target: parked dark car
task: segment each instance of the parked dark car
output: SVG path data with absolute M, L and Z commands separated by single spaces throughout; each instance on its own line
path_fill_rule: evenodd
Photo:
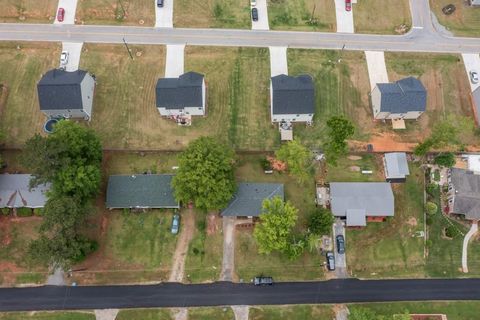
M 252 16 L 252 20 L 254 21 L 258 21 L 258 9 L 256 8 L 252 8 L 251 12 Z
M 271 277 L 261 276 L 259 276 L 254 278 L 254 285 L 256 286 L 269 285 L 273 285 L 273 278 Z
M 164 5 L 164 0 L 157 0 L 157 7 L 163 7 Z
M 330 251 L 326 253 L 326 257 L 327 265 L 328 270 L 331 271 L 335 270 L 335 260 L 333 252 Z
M 351 11 L 351 0 L 345 0 L 345 10 L 347 11 Z
M 65 9 L 63 8 L 59 8 L 57 14 L 57 19 L 59 22 L 63 22 L 64 21 Z
M 337 248 L 337 252 L 340 254 L 344 254 L 345 252 L 345 245 L 344 236 L 342 235 L 337 235 L 336 238 Z
M 178 234 L 180 225 L 180 216 L 177 214 L 176 214 L 173 216 L 171 228 L 171 233 L 174 234 Z

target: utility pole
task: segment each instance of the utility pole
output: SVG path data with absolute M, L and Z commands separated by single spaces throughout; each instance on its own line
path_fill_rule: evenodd
M 129 48 L 127 43 L 124 37 L 123 40 L 123 41 L 129 55 L 132 61 L 133 59 L 134 61 L 134 59 Z

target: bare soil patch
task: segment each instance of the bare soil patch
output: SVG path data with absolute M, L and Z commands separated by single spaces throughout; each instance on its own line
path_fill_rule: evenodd
M 188 252 L 189 244 L 195 232 L 195 218 L 193 210 L 185 210 L 182 216 L 181 232 L 179 237 L 173 259 L 172 268 L 169 279 L 170 282 L 182 282 L 184 276 L 185 264 L 185 260 Z
M 362 158 L 361 156 L 351 155 L 349 155 L 348 158 L 349 159 L 354 161 L 361 160 Z

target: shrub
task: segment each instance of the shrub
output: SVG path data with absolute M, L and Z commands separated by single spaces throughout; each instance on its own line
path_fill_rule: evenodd
M 449 225 L 445 230 L 445 235 L 450 238 L 455 238 L 459 233 L 457 229 L 457 228 L 452 225 Z
M 429 196 L 434 196 L 435 191 L 438 189 L 438 185 L 433 183 L 431 183 L 427 185 L 426 190 L 427 194 L 431 195 Z
M 426 242 L 426 246 L 427 248 L 431 248 L 433 244 L 433 241 L 431 239 L 427 239 Z
M 268 171 L 272 170 L 272 168 L 271 164 L 269 160 L 265 158 L 262 158 L 261 160 L 261 164 L 262 168 L 264 171 Z
M 10 208 L 1 208 L 1 214 L 7 216 L 10 214 L 11 210 Z
M 433 214 L 437 213 L 438 207 L 435 203 L 431 202 L 427 202 L 425 208 L 428 215 L 435 215 Z
M 21 208 L 17 208 L 16 210 L 17 216 L 22 217 L 28 217 L 33 215 L 33 210 L 30 208 L 23 207 Z
M 426 218 L 426 223 L 428 226 L 432 225 L 433 221 L 433 217 L 429 215 L 427 215 Z
M 308 227 L 311 232 L 318 235 L 330 234 L 333 222 L 334 222 L 334 218 L 331 212 L 323 208 L 319 208 L 310 215 L 308 219 Z
M 435 164 L 446 167 L 452 167 L 455 163 L 455 155 L 451 152 L 447 152 L 445 153 L 441 153 L 435 157 L 434 162 Z
M 42 208 L 34 208 L 33 210 L 33 214 L 36 216 L 43 216 L 44 212 L 44 209 Z

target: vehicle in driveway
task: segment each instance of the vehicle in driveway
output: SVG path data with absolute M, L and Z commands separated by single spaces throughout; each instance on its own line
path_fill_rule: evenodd
M 469 73 L 470 75 L 470 79 L 473 84 L 477 84 L 479 81 L 479 77 L 477 72 L 475 71 L 471 71 Z
M 335 260 L 333 252 L 329 251 L 326 253 L 327 269 L 330 271 L 334 271 L 335 269 Z
M 163 7 L 164 5 L 164 0 L 157 0 L 157 7 Z
M 256 8 L 252 8 L 251 13 L 253 22 L 254 21 L 258 21 L 258 9 Z
M 351 0 L 345 0 L 345 10 L 347 11 L 351 11 Z
M 273 279 L 272 277 L 262 276 L 258 276 L 256 277 L 255 277 L 253 282 L 255 286 L 269 285 L 273 285 Z
M 63 22 L 64 20 L 65 13 L 65 9 L 61 7 L 60 7 L 57 12 L 57 19 L 59 22 Z
M 60 62 L 61 66 L 65 66 L 68 62 L 69 55 L 68 51 L 62 51 L 61 55 L 60 56 Z
M 174 234 L 178 234 L 180 225 L 180 216 L 177 214 L 176 214 L 173 216 L 171 228 L 171 233 Z
M 256 0 L 251 0 L 251 6 L 254 7 L 256 6 Z
M 342 235 L 338 235 L 336 236 L 337 252 L 340 254 L 344 254 L 345 252 L 345 245 L 344 236 Z

